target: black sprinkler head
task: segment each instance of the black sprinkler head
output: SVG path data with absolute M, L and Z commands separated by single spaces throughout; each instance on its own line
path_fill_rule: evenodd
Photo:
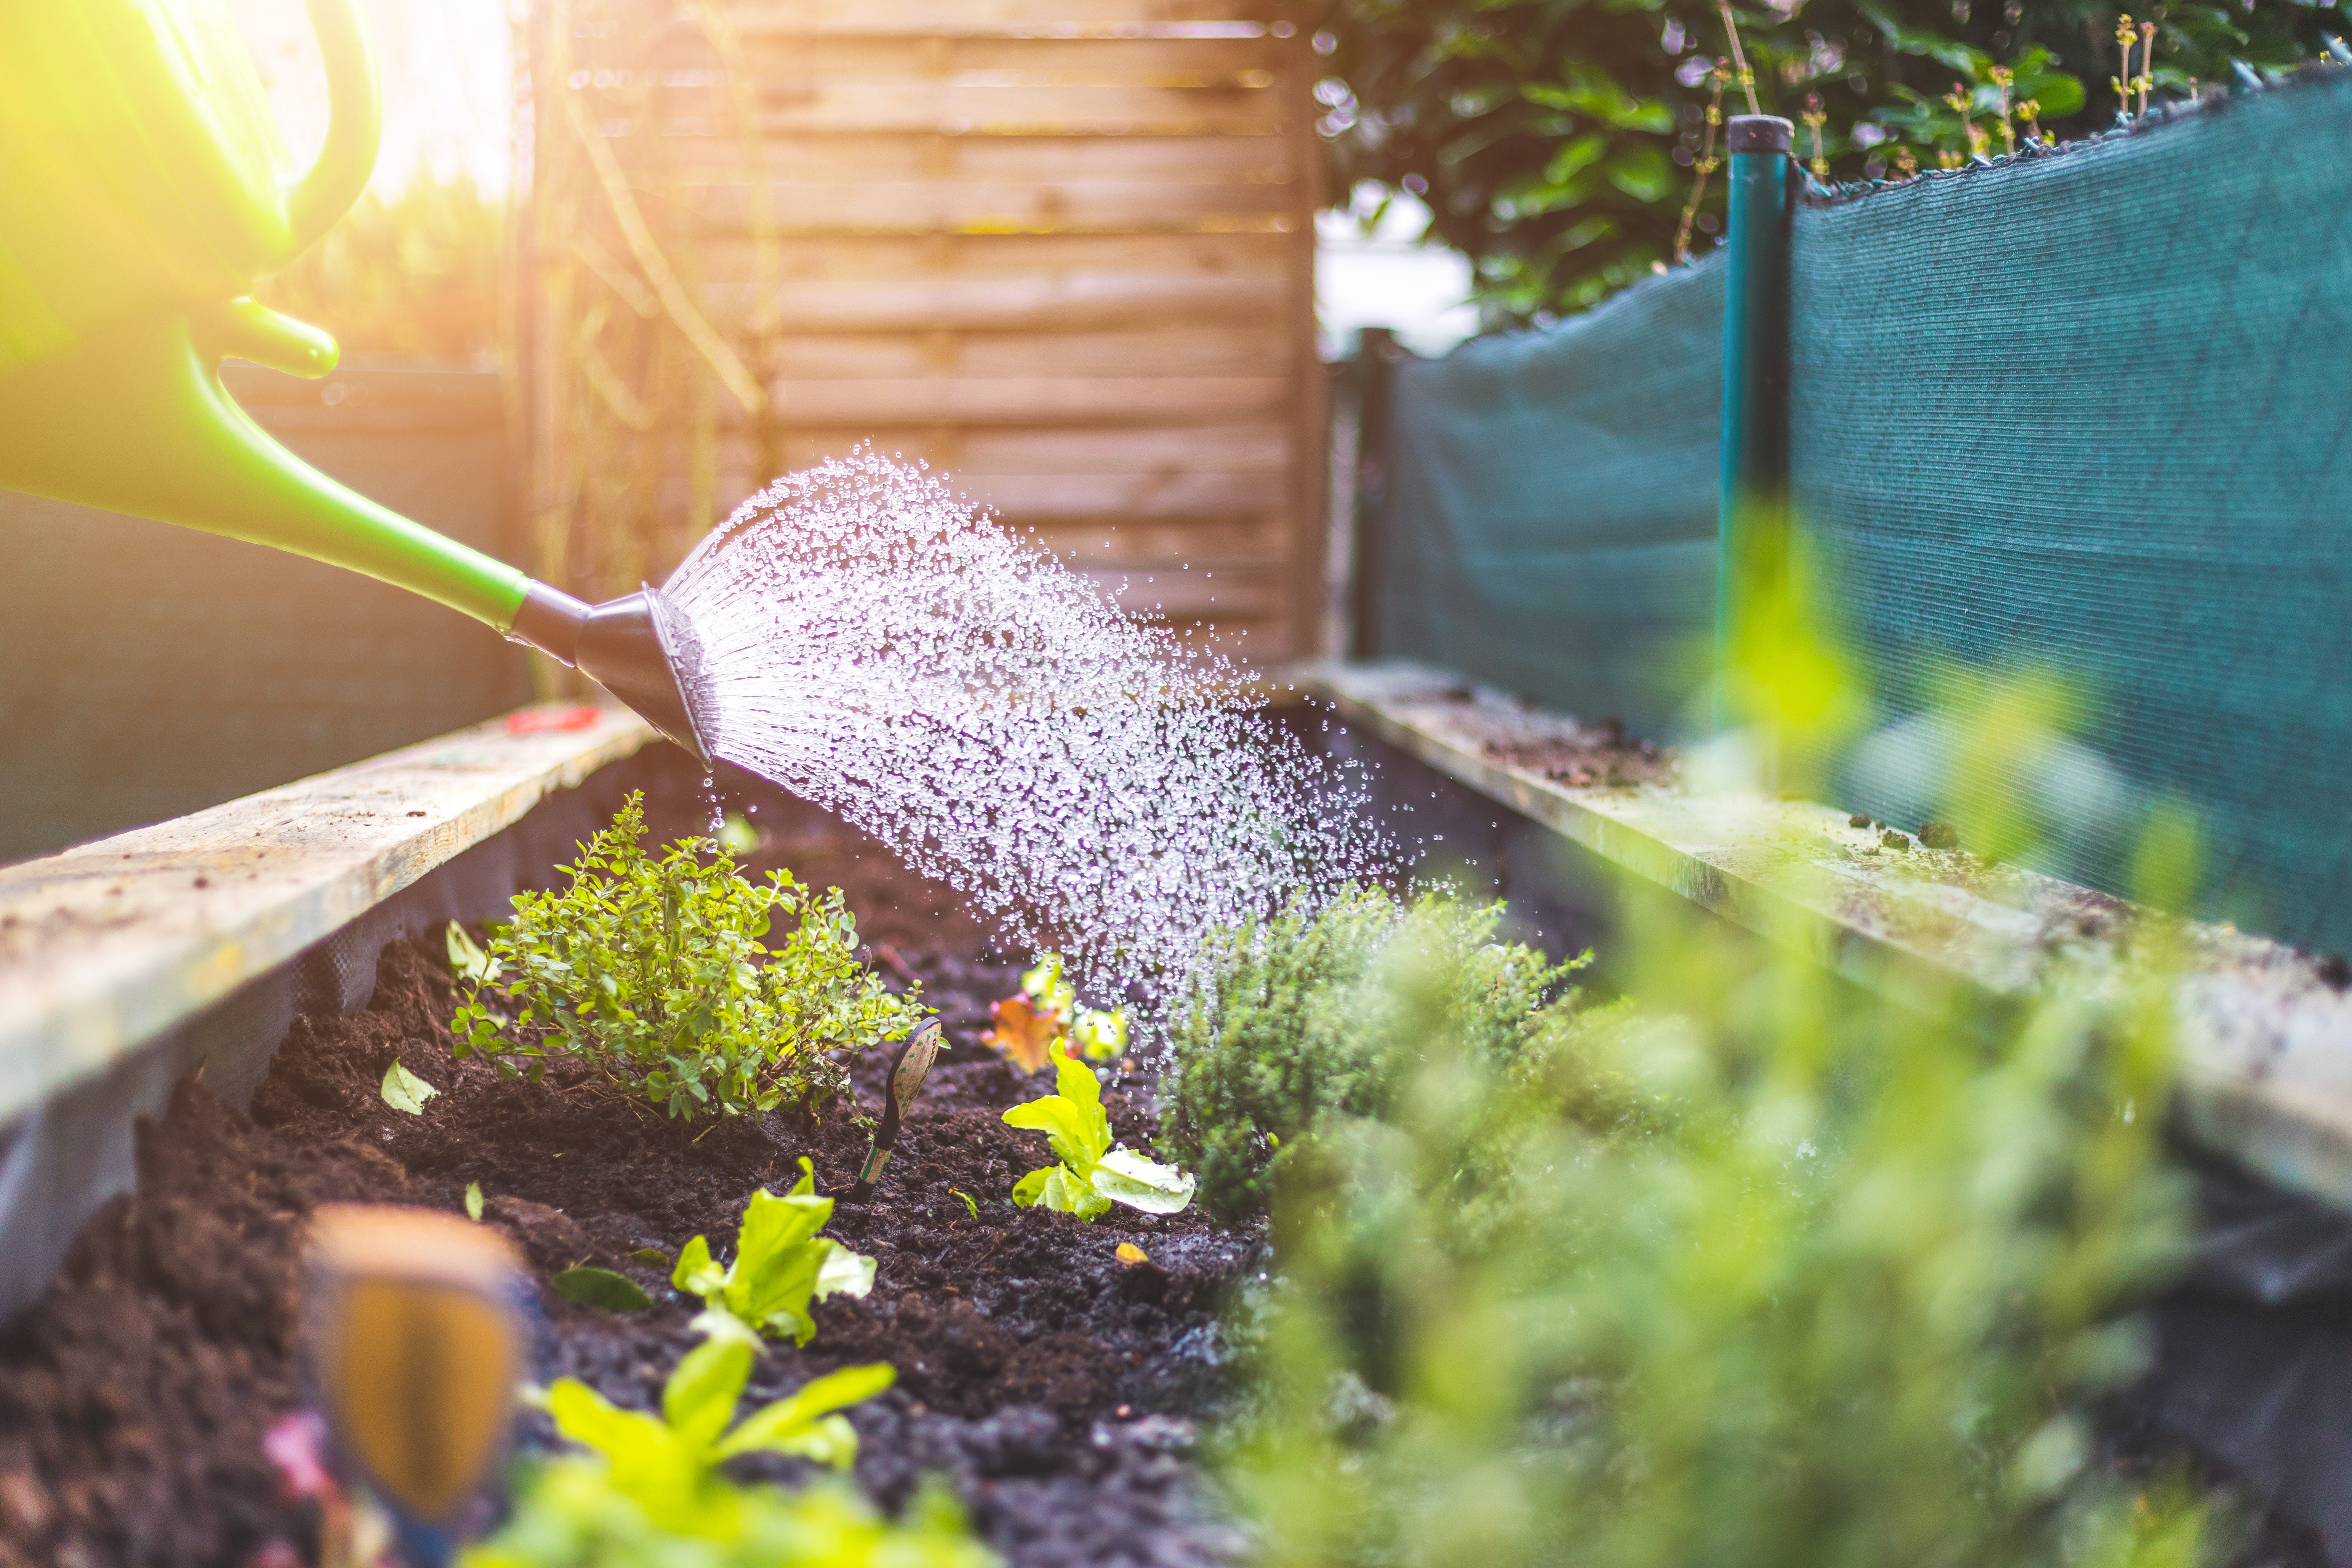
M 650 722 L 657 731 L 709 764 L 712 759 L 688 694 L 700 668 L 700 650 L 686 623 L 649 584 L 637 592 L 593 606 L 563 592 L 533 581 L 509 632 L 510 638 L 529 644 L 581 670 Z

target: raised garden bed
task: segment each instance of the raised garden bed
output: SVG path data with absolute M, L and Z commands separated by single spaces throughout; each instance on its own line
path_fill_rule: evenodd
M 480 1186 L 485 1222 L 513 1237 L 530 1263 L 541 1326 L 531 1380 L 581 1379 L 620 1405 L 646 1409 L 698 1336 L 659 1256 L 699 1234 L 725 1251 L 749 1194 L 788 1187 L 805 1154 L 828 1192 L 848 1186 L 866 1141 L 840 1112 L 678 1124 L 570 1063 L 533 1086 L 452 1058 L 447 1024 L 458 996 L 436 924 L 385 947 L 363 1011 L 316 1005 L 297 1021 L 244 1113 L 192 1082 L 139 1135 L 140 1196 L 119 1198 L 86 1226 L 48 1293 L 0 1331 L 0 1566 L 219 1563 L 227 1568 L 295 1568 L 319 1560 L 315 1505 L 289 1499 L 263 1447 L 271 1422 L 311 1402 L 299 1373 L 302 1306 L 295 1257 L 306 1213 L 322 1202 L 362 1198 L 463 1212 L 468 1183 Z M 856 1483 L 887 1509 L 937 1474 L 962 1498 L 977 1532 L 1012 1564 L 1202 1564 L 1247 1560 L 1246 1516 L 1278 1538 L 1288 1522 L 1245 1462 L 1222 1496 L 1201 1458 L 1205 1431 L 1235 1412 L 1282 1419 L 1285 1370 L 1244 1390 L 1228 1312 L 1241 1282 L 1279 1273 L 1264 1227 L 1114 1211 L 1096 1223 L 1006 1202 L 1014 1179 L 1043 1163 L 1042 1139 L 1003 1125 L 1003 1110 L 1048 1092 L 1048 1077 L 1019 1077 L 980 1043 L 992 1003 L 1015 992 L 1030 953 L 994 951 L 952 890 L 914 877 L 873 842 L 764 788 L 757 794 L 767 837 L 744 861 L 847 889 L 869 960 L 896 990 L 919 977 L 949 1039 L 873 1205 L 839 1209 L 827 1233 L 879 1263 L 872 1295 L 821 1301 L 808 1348 L 772 1342 L 758 1360 L 746 1408 L 846 1364 L 890 1362 L 898 1386 L 849 1412 L 862 1442 Z M 2323 1454 L 2297 1470 L 2304 1501 L 2283 1516 L 2252 1500 L 2273 1491 L 2261 1463 L 2210 1435 L 2241 1415 L 2238 1389 L 2322 1387 L 2338 1289 L 2315 1276 L 2273 1310 L 2278 1259 L 2318 1255 L 2342 1226 L 2254 1194 L 2250 1223 L 2226 1210 L 2156 1312 L 2156 1375 L 2099 1406 L 2091 1478 L 2160 1495 L 2178 1478 L 2222 1501 L 2236 1547 L 2210 1560 L 2313 1568 L 2328 1559 L 2305 1530 L 2336 1462 Z M 1385 781 L 1528 909 L 1545 884 L 1514 834 L 1535 830 L 1391 754 Z M 702 827 L 709 802 L 666 750 L 608 768 L 556 805 L 587 826 L 640 784 L 668 807 L 656 841 Z M 551 1277 L 583 1262 L 626 1274 L 655 1299 L 641 1313 L 607 1312 L 562 1300 Z M 1114 1073 L 1107 1095 L 1118 1133 L 1132 1145 L 1151 1141 L 1150 1083 Z M 440 1091 L 414 1117 L 387 1107 L 380 1086 L 395 1058 Z M 805 1480 L 803 1462 L 747 1458 L 737 1478 Z M 1352 1050 L 1360 1013 L 1318 1045 L 1327 1067 Z M 530 851 L 500 850 L 527 877 L 554 858 L 544 831 Z M 1443 1202 L 1409 1225 L 1443 1242 L 1456 1220 Z M 526 1415 L 520 1437 L 527 1451 L 556 1446 L 547 1416 Z M 853 1074 L 865 1106 L 877 1108 L 881 1062 L 868 1058 Z M 1330 1416 L 1376 1436 L 1381 1398 Z M 1570 1247 L 1538 1288 L 1578 1290 Z M 2201 1346 L 2224 1364 L 2183 1380 L 2174 1363 Z M 1542 1414 L 1567 1433 L 1590 1414 L 1574 1403 Z M 2309 1236 L 2285 1250 L 2263 1241 L 2291 1219 Z M 1877 1507 L 1866 1487 L 1838 1506 L 1861 1518 Z M 1226 1434 L 1244 1448 L 1266 1430 L 1244 1421 Z M 2242 1443 L 2269 1441 L 2272 1426 L 2243 1423 Z M 1356 1310 L 1360 1278 L 1331 1299 Z M 1769 1315 L 1725 1331 L 1764 1333 Z
M 299 1019 L 245 1115 L 191 1082 L 139 1137 L 140 1194 L 114 1201 L 78 1237 L 62 1277 L 0 1337 L 0 1565 L 248 1564 L 281 1542 L 311 1562 L 318 1527 L 312 1506 L 287 1500 L 261 1443 L 271 1421 L 300 1406 L 297 1253 L 304 1215 L 320 1202 L 361 1199 L 461 1210 L 468 1182 L 486 1194 L 485 1216 L 528 1254 L 544 1318 L 534 1378 L 578 1377 L 625 1406 L 654 1405 L 700 1303 L 668 1289 L 667 1269 L 630 1259 L 639 1247 L 671 1254 L 695 1234 L 730 1239 L 750 1191 L 788 1186 L 805 1154 L 830 1192 L 854 1178 L 866 1142 L 840 1112 L 677 1124 L 564 1063 L 534 1086 L 452 1058 L 447 1025 L 457 998 L 437 941 L 386 947 L 364 1012 Z M 1020 955 L 995 954 L 953 897 L 832 819 L 777 799 L 765 808 L 771 837 L 745 860 L 842 887 L 893 984 L 918 977 L 946 1026 L 945 1049 L 870 1205 L 841 1207 L 828 1233 L 879 1261 L 874 1293 L 818 1305 L 819 1335 L 804 1351 L 772 1344 L 759 1361 L 751 1394 L 772 1398 L 841 1364 L 885 1359 L 898 1367 L 898 1386 L 850 1412 L 862 1443 L 856 1478 L 868 1494 L 894 1508 L 926 1472 L 949 1478 L 983 1536 L 1013 1564 L 1207 1564 L 1233 1557 L 1237 1538 L 1206 1509 L 1193 1424 L 1220 1393 L 1220 1298 L 1261 1247 L 1255 1232 L 1216 1227 L 1194 1211 L 1157 1220 L 1122 1208 L 1095 1224 L 1006 1201 L 1013 1180 L 1041 1161 L 1041 1140 L 1002 1124 L 1003 1109 L 1046 1091 L 980 1045 L 991 1002 L 1018 990 Z M 580 1262 L 625 1272 L 655 1297 L 651 1310 L 624 1315 L 563 1302 L 547 1281 Z M 394 1058 L 442 1091 L 415 1117 L 387 1108 L 378 1087 Z M 1113 1086 L 1106 1098 L 1121 1137 L 1139 1143 L 1150 1131 L 1137 1092 Z M 860 1097 L 877 1108 L 879 1062 L 859 1071 Z M 744 1460 L 743 1474 L 783 1474 L 796 1461 Z M 525 1447 L 553 1441 L 543 1415 L 524 1424 Z M 1150 1263 L 1120 1263 L 1120 1242 L 1143 1247 Z

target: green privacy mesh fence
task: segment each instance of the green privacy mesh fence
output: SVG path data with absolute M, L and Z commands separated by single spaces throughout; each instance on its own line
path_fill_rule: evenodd
M 1948 746 L 1921 710 L 1946 670 L 2053 672 L 2079 694 L 2074 742 L 2020 764 L 2008 787 L 2051 837 L 2047 869 L 2120 892 L 2137 822 L 2158 798 L 2190 806 L 2204 837 L 2203 909 L 2312 947 L 2352 949 L 2352 79 L 2215 101 L 2092 143 L 1797 209 L 1792 239 L 1790 476 L 1797 513 L 1821 556 L 1831 612 L 1879 699 L 1878 726 L 1845 760 L 1837 803 L 1916 823 Z M 1480 343 L 1398 371 L 1383 482 L 1364 521 L 1380 574 L 1375 651 L 1425 658 L 1585 715 L 1612 710 L 1653 732 L 1685 731 L 1712 611 L 1722 289 L 1719 259 L 1554 331 Z
M 1723 295 L 1721 265 L 1706 265 L 1659 279 L 1554 329 L 1470 342 L 1441 360 L 1408 360 L 1395 369 L 1379 483 L 1364 521 L 1374 634 L 1364 651 L 1442 663 L 1583 717 L 1620 716 L 1639 732 L 1678 731 L 1707 672 L 1714 599 Z
M 1846 770 L 1850 803 L 1894 820 L 1917 814 L 1918 780 L 1942 746 L 1922 720 L 1904 721 L 1948 665 L 2054 670 L 2081 693 L 2080 747 L 2030 762 L 2008 781 L 2019 803 L 2047 814 L 2058 872 L 2121 891 L 2139 806 L 2168 795 L 2191 805 L 2205 837 L 2207 913 L 2228 914 L 2305 946 L 2352 947 L 2352 81 L 2337 79 L 2218 103 L 2173 123 L 1958 177 L 1926 179 L 1855 201 L 1800 208 L 1792 241 L 1791 479 L 1799 514 L 1822 552 L 1842 627 L 1878 685 L 1886 723 Z

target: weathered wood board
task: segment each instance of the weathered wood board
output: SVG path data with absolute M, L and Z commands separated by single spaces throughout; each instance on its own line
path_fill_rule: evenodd
M 501 720 L 196 813 L 0 868 L 0 1127 L 286 963 L 460 853 L 511 826 L 542 798 L 652 744 L 653 731 L 627 710 L 609 706 L 574 728 L 529 729 Z

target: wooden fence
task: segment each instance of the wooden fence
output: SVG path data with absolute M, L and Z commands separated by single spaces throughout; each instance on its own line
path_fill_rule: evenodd
M 1222 647 L 1262 662 L 1306 652 L 1320 589 L 1321 383 L 1313 344 L 1314 57 L 1298 26 L 1264 0 L 541 0 L 525 38 L 535 114 L 528 242 L 521 247 L 533 375 L 534 513 L 541 571 L 601 593 L 656 574 L 761 479 L 870 440 L 882 451 L 924 460 L 1122 596 L 1181 626 L 1213 623 Z

